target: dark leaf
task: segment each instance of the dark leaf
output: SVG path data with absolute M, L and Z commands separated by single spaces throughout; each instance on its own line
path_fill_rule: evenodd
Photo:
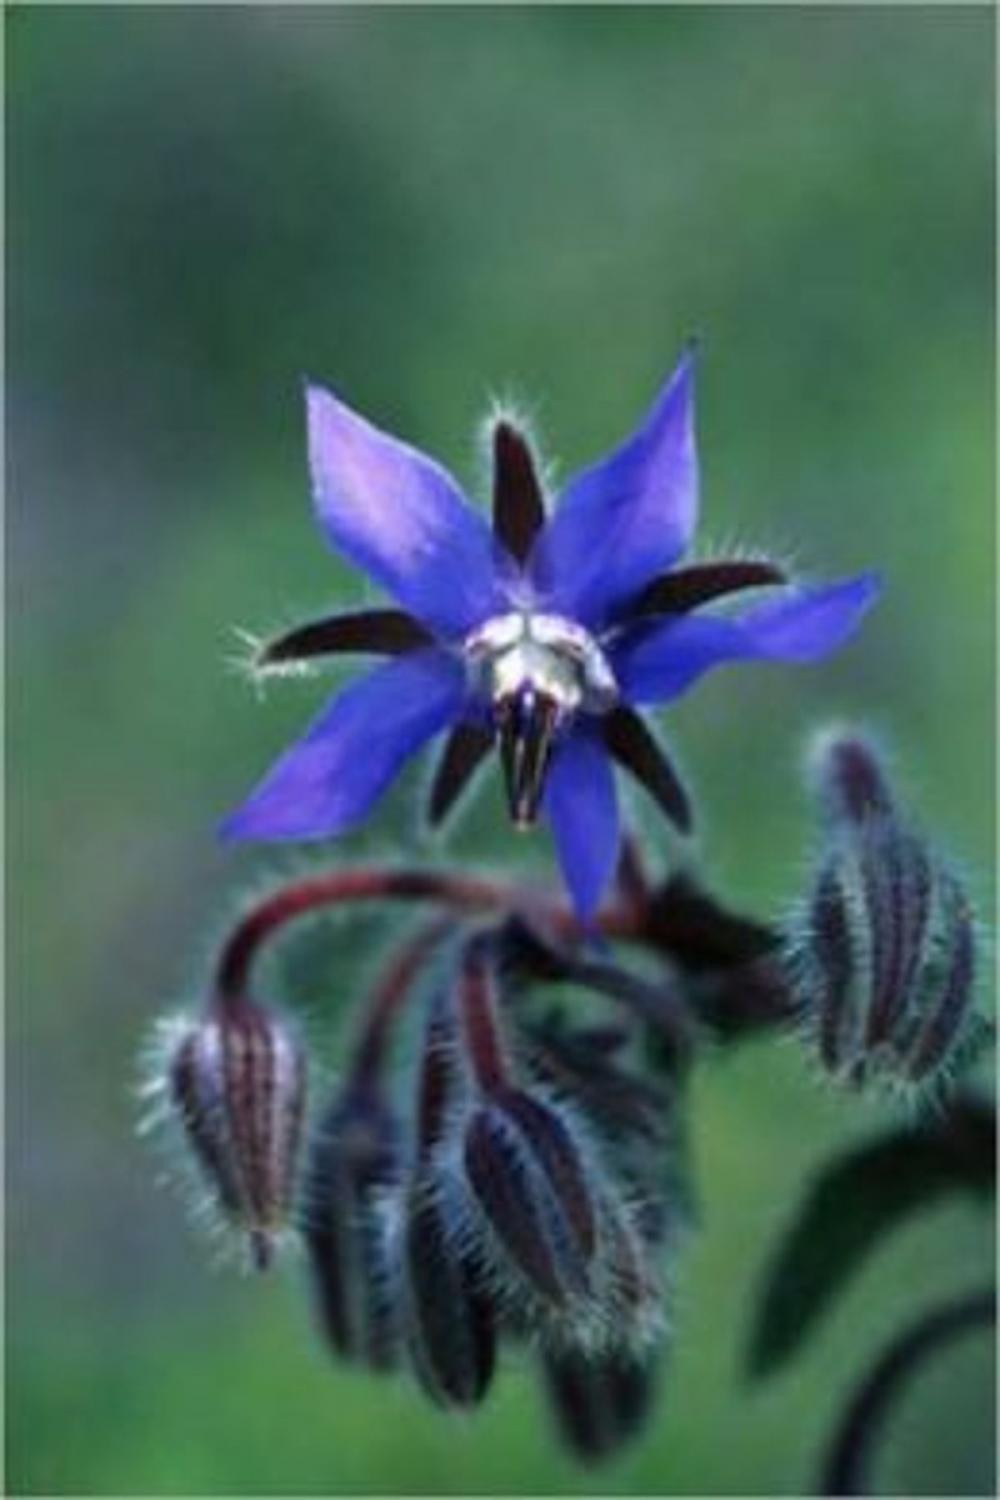
M 264 643 L 256 655 L 255 665 L 260 668 L 332 654 L 365 653 L 380 655 L 397 655 L 434 643 L 434 638 L 425 628 L 405 612 L 393 609 L 373 609 L 340 614 L 308 622 Z
M 828 1305 L 881 1239 L 910 1215 L 951 1192 L 989 1193 L 995 1182 L 995 1114 L 984 1102 L 968 1097 L 956 1102 L 944 1117 L 927 1125 L 887 1135 L 835 1161 L 814 1183 L 771 1268 L 751 1342 L 748 1364 L 754 1377 L 772 1373 L 792 1355 Z
M 493 436 L 494 462 L 493 530 L 497 538 L 517 562 L 525 563 L 535 538 L 545 521 L 544 504 L 531 450 L 523 435 L 506 421 L 500 421 L 495 428 Z
M 601 718 L 600 722 L 606 745 L 612 754 L 646 789 L 680 831 L 688 833 L 692 825 L 692 814 L 690 801 L 675 768 L 640 716 L 630 708 L 621 705 Z
M 428 822 L 431 827 L 439 826 L 461 795 L 478 766 L 491 749 L 493 738 L 490 732 L 481 726 L 470 724 L 460 724 L 449 735 L 436 769 L 428 806 Z
M 854 1496 L 867 1492 L 866 1473 L 872 1448 L 891 1406 L 923 1362 L 954 1339 L 971 1330 L 996 1321 L 996 1293 L 992 1287 L 951 1301 L 923 1315 L 887 1346 L 858 1387 L 836 1431 L 822 1469 L 817 1493 L 833 1496 Z

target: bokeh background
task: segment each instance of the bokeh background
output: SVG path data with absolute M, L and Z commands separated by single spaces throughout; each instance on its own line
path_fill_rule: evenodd
M 533 411 L 566 473 L 627 432 L 693 331 L 705 340 L 699 390 L 706 549 L 738 542 L 772 547 L 821 577 L 880 566 L 887 593 L 858 640 L 823 668 L 719 672 L 669 714 L 666 728 L 704 803 L 704 865 L 731 899 L 773 915 L 795 896 L 813 829 L 798 764 L 811 725 L 856 716 L 887 734 L 914 805 L 961 861 L 986 911 L 993 858 L 993 18 L 989 8 L 248 8 L 75 6 L 7 9 L 9 669 L 7 1492 L 158 1494 L 461 1492 L 793 1493 L 809 1486 L 817 1452 L 855 1375 L 920 1302 L 980 1281 L 994 1257 L 988 1215 L 950 1203 L 906 1227 L 872 1260 L 788 1374 L 751 1388 L 741 1370 L 753 1299 L 781 1228 L 824 1155 L 879 1128 L 890 1112 L 825 1093 L 794 1047 L 754 1046 L 701 1070 L 692 1121 L 704 1226 L 679 1271 L 675 1354 L 651 1435 L 610 1472 L 584 1478 L 556 1450 L 529 1375 L 513 1366 L 475 1419 L 455 1422 L 426 1409 L 409 1387 L 340 1373 L 313 1337 L 300 1282 L 218 1273 L 136 1134 L 136 1050 L 162 1007 L 197 990 L 200 958 L 241 889 L 277 863 L 265 852 L 219 848 L 213 827 L 315 708 L 323 685 L 283 683 L 261 705 L 228 665 L 234 624 L 263 629 L 366 595 L 319 541 L 308 512 L 299 376 L 309 372 L 476 483 L 475 424 L 493 393 L 514 393 Z M 993 1357 L 986 1337 L 971 1336 L 926 1370 L 898 1409 L 878 1462 L 879 1487 L 893 1493 L 992 1493 Z M 510 845 L 495 784 L 487 783 L 452 844 L 469 861 L 545 865 L 547 849 Z M 417 774 L 337 856 L 420 847 L 410 803 Z M 339 954 L 331 1002 L 349 1003 L 358 948 L 380 940 L 371 922 Z

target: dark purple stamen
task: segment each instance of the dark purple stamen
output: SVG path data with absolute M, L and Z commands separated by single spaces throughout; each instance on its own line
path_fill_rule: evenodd
M 510 815 L 517 827 L 530 827 L 536 820 L 559 719 L 559 707 L 553 698 L 528 684 L 501 700 L 495 706 L 495 720 L 506 783 Z

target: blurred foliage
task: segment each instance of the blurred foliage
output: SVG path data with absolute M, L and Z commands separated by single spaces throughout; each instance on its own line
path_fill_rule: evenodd
M 772 913 L 793 897 L 807 823 L 792 773 L 804 733 L 819 718 L 849 713 L 885 731 L 898 748 L 911 800 L 963 860 L 985 912 L 993 848 L 993 12 L 977 7 L 452 8 L 56 6 L 7 9 L 9 767 L 8 1491 L 12 1493 L 797 1492 L 858 1365 L 922 1302 L 982 1276 L 993 1259 L 986 1215 L 952 1201 L 907 1227 L 859 1278 L 789 1376 L 747 1391 L 739 1363 L 771 1245 L 826 1151 L 850 1147 L 890 1112 L 823 1093 L 792 1049 L 756 1046 L 703 1070 L 693 1123 L 705 1229 L 678 1273 L 677 1346 L 653 1435 L 611 1473 L 584 1480 L 556 1453 L 528 1377 L 512 1369 L 484 1415 L 461 1425 L 427 1412 L 406 1386 L 377 1386 L 328 1368 L 293 1286 L 214 1275 L 135 1135 L 134 1054 L 157 1009 L 198 981 L 198 958 L 239 887 L 275 857 L 215 847 L 213 825 L 315 708 L 316 684 L 279 684 L 262 708 L 225 664 L 233 623 L 261 629 L 363 594 L 363 586 L 319 544 L 308 513 L 298 381 L 305 370 L 475 482 L 474 425 L 492 392 L 524 399 L 570 471 L 626 431 L 692 331 L 705 338 L 700 397 L 706 540 L 771 546 L 822 577 L 881 566 L 888 590 L 858 641 L 822 669 L 718 673 L 667 717 L 673 743 L 705 803 L 704 861 L 744 906 Z M 885 1489 L 913 1494 L 992 1492 L 992 1362 L 984 1339 L 969 1340 L 914 1386 L 879 1463 Z M 451 841 L 463 858 L 547 864 L 545 843 L 511 846 L 492 783 Z M 337 857 L 416 844 L 412 776 Z M 345 948 L 334 1002 L 346 1008 L 360 967 Z

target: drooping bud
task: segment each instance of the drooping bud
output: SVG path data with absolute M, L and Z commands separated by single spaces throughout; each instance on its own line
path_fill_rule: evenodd
M 601 1204 L 600 1227 L 600 1256 L 597 1277 L 602 1308 L 590 1342 L 595 1348 L 610 1347 L 636 1351 L 647 1349 L 661 1337 L 664 1327 L 664 1289 L 659 1276 L 656 1262 L 666 1240 L 664 1203 L 652 1199 L 638 1205 L 609 1197 Z
M 861 736 L 828 737 L 816 759 L 818 787 L 827 825 L 826 843 L 814 882 L 792 934 L 792 964 L 797 1000 L 827 1073 L 855 1087 L 875 1077 L 906 1084 L 928 1080 L 955 1057 L 974 1026 L 975 930 L 968 899 L 956 875 L 899 810 L 877 753 Z
M 458 1059 L 458 1025 L 449 994 L 440 991 L 432 1000 L 422 1051 L 417 1107 L 417 1161 L 404 1206 L 400 1256 L 407 1341 L 416 1374 L 425 1390 L 440 1406 L 471 1407 L 483 1400 L 494 1372 L 496 1341 L 496 1315 L 473 1231 L 472 1210 L 464 1186 L 448 1161 L 447 1142 L 462 1083 Z
M 557 1307 L 589 1295 L 591 1288 L 589 1265 L 595 1249 L 595 1213 L 584 1165 L 573 1138 L 555 1111 L 518 1089 L 495 1090 L 471 1115 L 465 1132 L 463 1164 L 474 1199 L 490 1231 L 518 1271 L 540 1296 Z
M 404 1225 L 403 1257 L 408 1339 L 414 1368 L 425 1390 L 440 1405 L 463 1408 L 474 1407 L 484 1398 L 494 1373 L 496 1344 L 496 1311 L 486 1288 L 485 1270 L 467 1241 L 468 1211 L 462 1200 L 462 1188 L 443 1170 L 419 1174 L 411 1186 Z
M 399 1294 L 389 1249 L 386 1207 L 389 1194 L 400 1185 L 402 1145 L 400 1128 L 390 1108 L 375 1088 L 350 1088 L 330 1106 L 314 1137 L 304 1192 L 303 1232 L 309 1255 L 319 1314 L 332 1347 L 342 1357 L 380 1371 L 393 1367 L 399 1344 Z
M 559 1433 L 569 1450 L 587 1466 L 600 1464 L 614 1457 L 629 1440 L 638 1434 L 649 1413 L 656 1388 L 656 1365 L 650 1357 L 641 1358 L 616 1350 L 593 1355 L 576 1350 L 548 1351 L 542 1357 L 542 1376 Z
M 622 1312 L 637 1329 L 641 1321 L 632 1293 L 643 1282 L 643 1297 L 653 1278 L 645 1276 L 645 1255 L 625 1207 L 626 1199 L 590 1140 L 588 1131 L 566 1098 L 578 1078 L 570 1063 L 549 1073 L 561 1094 L 545 1094 L 528 1086 L 504 1031 L 497 961 L 502 934 L 470 941 L 463 952 L 458 991 L 468 1070 L 477 1094 L 465 1117 L 460 1163 L 507 1316 L 515 1319 L 530 1304 L 543 1335 L 570 1342 L 599 1343 Z M 528 1072 L 544 1079 L 540 1048 L 522 1058 Z M 596 1054 L 601 1055 L 607 1039 L 598 1033 Z M 575 1090 L 582 1105 L 584 1090 Z
M 887 773 L 873 745 L 863 735 L 833 730 L 819 735 L 811 748 L 817 792 L 823 813 L 834 828 L 844 822 L 860 825 L 871 818 L 889 816 L 896 808 Z
M 203 1175 L 227 1221 L 247 1235 L 251 1256 L 259 1270 L 268 1267 L 276 1238 L 287 1225 L 293 1203 L 306 1090 L 305 1055 L 286 1023 L 270 1010 L 243 998 L 218 1004 L 181 1034 L 169 1062 L 169 1093 Z
M 572 1102 L 630 1210 L 642 1243 L 654 1250 L 683 1236 L 693 1215 L 693 1193 L 682 1109 L 683 1089 L 674 1079 L 652 1076 L 623 1052 L 629 1037 L 601 1028 L 569 1024 L 556 1013 L 526 1028 L 532 1072 L 545 1088 Z

